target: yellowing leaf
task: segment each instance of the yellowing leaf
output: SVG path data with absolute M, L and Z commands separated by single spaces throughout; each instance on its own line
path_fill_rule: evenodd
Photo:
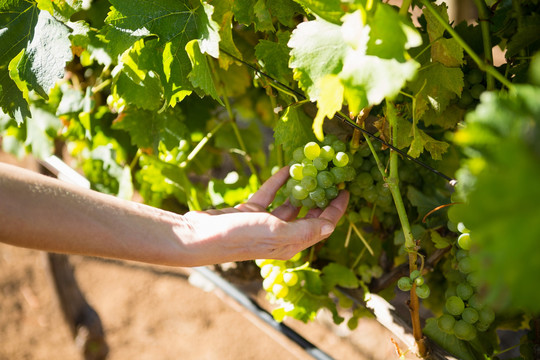
M 313 123 L 313 131 L 318 140 L 322 141 L 324 139 L 323 126 L 325 117 L 332 118 L 336 112 L 342 108 L 344 88 L 338 76 L 334 75 L 327 75 L 319 81 L 318 87 L 320 88 L 320 95 L 317 103 L 318 107 L 318 111 Z

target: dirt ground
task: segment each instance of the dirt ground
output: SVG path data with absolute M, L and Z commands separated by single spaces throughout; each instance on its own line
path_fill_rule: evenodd
M 164 268 L 129 262 L 118 262 L 72 255 L 69 259 L 75 269 L 76 277 L 89 303 L 97 311 L 104 325 L 107 342 L 110 348 L 109 360 L 130 359 L 240 360 L 245 359 L 312 359 L 295 344 L 256 318 L 219 291 L 206 291 L 190 282 L 187 269 Z M 18 360 L 81 359 L 80 355 L 62 315 L 45 263 L 45 253 L 19 248 L 0 243 L 0 360 Z M 294 320 L 286 322 L 305 338 L 335 359 L 398 359 L 392 340 L 393 335 L 374 320 L 364 318 L 354 332 L 330 324 L 324 314 L 320 320 L 306 325 Z M 0 156 L 0 161 L 16 163 L 26 167 L 37 169 L 31 160 L 21 163 L 4 154 Z M 262 307 L 272 308 L 263 301 Z

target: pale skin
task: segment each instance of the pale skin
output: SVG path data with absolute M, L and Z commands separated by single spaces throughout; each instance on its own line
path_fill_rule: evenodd
M 326 238 L 332 233 L 347 207 L 349 195 L 345 190 L 323 210 L 317 209 L 310 210 L 305 218 L 297 219 L 298 209 L 287 202 L 271 212 L 266 211 L 277 191 L 288 180 L 288 167 L 283 168 L 264 183 L 261 187 L 248 201 L 233 208 L 202 211 L 191 211 L 181 215 L 85 189 L 13 166 L 0 163 L 0 241 L 11 245 L 59 253 L 86 255 L 144 262 L 161 265 L 189 267 L 256 259 L 288 259 L 300 251 Z

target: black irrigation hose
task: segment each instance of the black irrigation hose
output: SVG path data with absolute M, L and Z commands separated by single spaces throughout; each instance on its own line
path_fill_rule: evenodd
M 269 325 L 275 330 L 280 332 L 296 343 L 307 353 L 315 359 L 320 360 L 332 360 L 332 357 L 325 353 L 285 324 L 278 322 L 265 310 L 261 308 L 258 304 L 229 282 L 211 270 L 206 267 L 196 267 L 192 269 L 200 274 L 245 308 Z
M 397 148 L 374 134 L 364 129 L 355 123 L 339 114 L 338 112 L 334 116 L 347 125 L 378 141 L 384 145 L 408 159 L 423 167 L 448 181 L 451 186 L 455 186 L 458 181 L 435 169 L 429 165 L 409 155 L 405 152 Z M 299 98 L 303 100 L 307 99 L 305 95 L 290 87 L 282 83 L 276 79 L 262 71 L 253 65 L 231 54 L 225 50 L 220 48 L 222 52 L 248 67 L 259 74 L 265 77 L 274 83 L 294 94 Z

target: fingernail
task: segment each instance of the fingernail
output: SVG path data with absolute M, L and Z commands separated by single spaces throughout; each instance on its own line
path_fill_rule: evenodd
M 325 237 L 330 235 L 334 230 L 334 226 L 330 224 L 323 224 L 321 228 L 321 236 Z

